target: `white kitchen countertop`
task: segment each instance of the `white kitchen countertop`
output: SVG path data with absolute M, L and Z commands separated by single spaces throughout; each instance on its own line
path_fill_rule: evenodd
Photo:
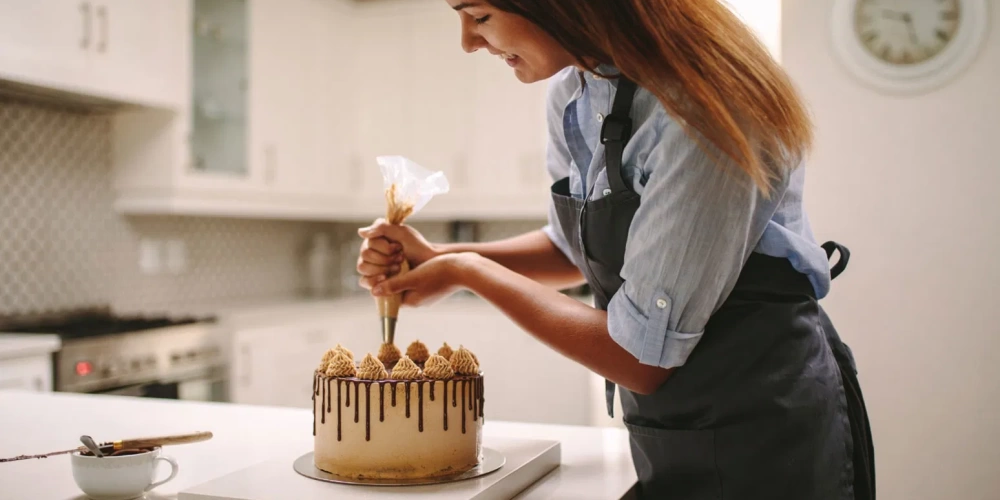
M 8 359 L 41 355 L 45 355 L 58 350 L 61 346 L 61 341 L 58 335 L 52 334 L 30 334 L 0 333 L 0 359 Z
M 135 398 L 118 396 L 0 391 L 0 457 L 45 453 L 77 447 L 80 434 L 89 434 L 98 442 L 127 438 L 204 431 L 214 432 L 214 438 L 205 442 L 164 448 L 164 454 L 176 457 L 180 466 L 179 474 L 174 480 L 156 489 L 149 499 L 176 498 L 177 492 L 264 461 L 286 458 L 290 466 L 294 459 L 312 450 L 311 410 L 301 409 Z M 517 497 L 521 499 L 616 499 L 628 495 L 636 479 L 631 459 L 627 432 L 620 429 L 516 423 L 487 420 L 484 430 L 485 439 L 491 436 L 560 440 L 562 448 L 562 463 L 558 468 Z M 68 454 L 46 458 L 0 463 L 0 496 L 5 500 L 36 499 L 84 499 L 72 477 Z

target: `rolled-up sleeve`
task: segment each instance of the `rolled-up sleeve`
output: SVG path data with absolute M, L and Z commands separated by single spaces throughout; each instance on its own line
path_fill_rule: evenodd
M 706 324 L 731 291 L 745 262 L 765 229 L 778 203 L 782 189 L 776 189 L 770 200 L 764 199 L 751 180 L 734 165 L 721 162 L 705 153 L 676 123 L 664 118 L 659 127 L 661 135 L 641 168 L 648 176 L 641 193 L 641 203 L 631 223 L 621 276 L 625 282 L 608 305 L 608 326 L 611 337 L 643 364 L 669 368 L 683 365 L 704 334 Z

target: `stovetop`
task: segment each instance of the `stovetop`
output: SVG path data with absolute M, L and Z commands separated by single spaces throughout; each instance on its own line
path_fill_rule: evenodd
M 89 309 L 66 312 L 57 314 L 27 317 L 10 317 L 0 318 L 0 332 L 17 333 L 33 333 L 56 334 L 63 340 L 95 337 L 130 332 L 138 332 L 159 328 L 197 323 L 215 322 L 215 317 L 194 317 L 190 316 L 176 317 L 161 315 L 117 315 L 106 309 Z

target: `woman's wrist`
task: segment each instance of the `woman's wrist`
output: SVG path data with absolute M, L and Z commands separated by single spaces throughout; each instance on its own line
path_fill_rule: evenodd
M 458 250 L 448 254 L 451 259 L 451 265 L 449 268 L 451 275 L 449 278 L 452 283 L 462 288 L 475 291 L 475 286 L 478 280 L 479 273 L 482 269 L 482 265 L 487 259 L 477 253 L 470 251 L 462 251 Z
M 457 242 L 455 243 L 432 243 L 430 246 L 435 256 L 439 256 L 451 254 L 456 254 L 469 252 L 470 253 L 475 253 L 470 244 Z

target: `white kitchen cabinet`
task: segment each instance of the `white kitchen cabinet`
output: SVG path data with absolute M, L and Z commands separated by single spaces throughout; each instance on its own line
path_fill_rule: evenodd
M 460 24 L 457 14 L 439 4 L 418 2 L 416 6 L 407 16 L 406 24 L 412 27 L 402 52 L 412 66 L 405 81 L 408 89 L 407 106 L 399 109 L 404 113 L 402 121 L 408 122 L 408 157 L 431 170 L 444 172 L 450 183 L 450 193 L 435 201 L 434 208 L 447 207 L 450 200 L 468 196 L 470 185 L 470 170 L 477 159 L 471 139 L 474 110 L 472 103 L 475 81 L 475 60 L 462 50 L 460 43 Z
M 175 0 L 95 0 L 84 2 L 93 9 L 94 36 L 90 70 L 94 86 L 116 99 L 175 110 L 183 104 L 184 88 L 189 83 L 176 73 L 163 71 L 163 68 L 173 68 L 183 63 L 183 54 L 177 42 L 187 31 L 183 6 Z
M 475 120 L 472 126 L 471 149 L 477 152 L 472 168 L 470 189 L 479 197 L 489 200 L 484 209 L 486 216 L 545 217 L 549 200 L 549 188 L 551 184 L 546 167 L 546 150 L 548 137 L 546 115 L 547 81 L 525 84 L 518 80 L 511 68 L 497 57 L 484 53 L 475 53 L 475 92 L 471 107 Z
M 181 104 L 181 92 L 185 82 L 174 73 L 157 70 L 176 61 L 180 54 L 176 49 L 176 42 L 183 35 L 184 27 L 181 21 L 179 3 L 172 0 L 150 0 L 139 2 L 127 0 L 0 0 L 0 77 L 20 83 L 118 102 L 174 109 Z
M 411 62 L 406 51 L 400 49 L 410 43 L 410 33 L 412 29 L 406 9 L 374 4 L 370 8 L 358 9 L 354 18 L 356 39 L 352 43 L 357 49 L 353 54 L 352 66 L 354 70 L 348 88 L 354 104 L 345 116 L 356 125 L 351 133 L 354 144 L 350 166 L 350 174 L 344 178 L 352 187 L 351 195 L 355 202 L 352 214 L 368 218 L 380 217 L 385 215 L 384 183 L 376 157 L 384 155 L 410 156 L 410 114 L 405 112 L 414 100 L 410 86 Z
M 86 73 L 92 36 L 92 24 L 89 7 L 75 0 L 0 0 L 0 77 L 34 85 L 58 87 L 64 89 L 77 85 Z
M 329 326 L 318 322 L 301 321 L 274 326 L 238 330 L 233 333 L 230 380 L 230 399 L 233 403 L 301 407 L 305 408 L 311 405 L 312 373 L 322 358 L 323 353 L 329 348 L 332 332 Z
M 50 355 L 47 354 L 7 359 L 0 359 L 0 390 L 26 390 L 40 392 L 52 392 L 52 367 Z
M 478 357 L 484 374 L 486 419 L 573 425 L 590 425 L 592 400 L 602 395 L 592 393 L 589 370 L 549 348 L 526 333 L 499 311 L 484 301 L 474 298 L 457 298 L 428 308 L 406 309 L 400 313 L 396 342 L 403 350 L 414 339 L 421 339 L 433 353 L 445 342 L 455 349 L 464 345 Z
M 358 9 L 359 74 L 366 76 L 366 83 L 358 92 L 358 158 L 353 167 L 362 167 L 357 193 L 361 200 L 349 214 L 371 219 L 384 213 L 383 182 L 374 158 L 381 155 L 403 155 L 431 171 L 443 171 L 450 182 L 451 191 L 433 200 L 415 218 L 451 219 L 545 217 L 549 186 L 545 165 L 546 128 L 545 123 L 545 82 L 523 85 L 504 62 L 484 51 L 468 55 L 461 46 L 460 20 L 456 13 L 435 1 L 421 0 L 402 3 L 389 1 L 361 5 Z
M 349 5 L 333 0 L 290 0 L 284 3 L 267 0 L 190 0 L 185 16 L 190 27 L 184 41 L 184 64 L 176 70 L 193 82 L 182 111 L 172 115 L 149 110 L 123 111 L 115 116 L 116 209 L 128 214 L 173 214 L 281 218 L 329 218 L 337 213 L 338 204 L 352 206 L 351 186 L 342 182 L 351 154 L 345 132 L 351 128 L 349 105 L 353 98 L 346 93 L 351 58 L 346 47 L 350 42 Z

